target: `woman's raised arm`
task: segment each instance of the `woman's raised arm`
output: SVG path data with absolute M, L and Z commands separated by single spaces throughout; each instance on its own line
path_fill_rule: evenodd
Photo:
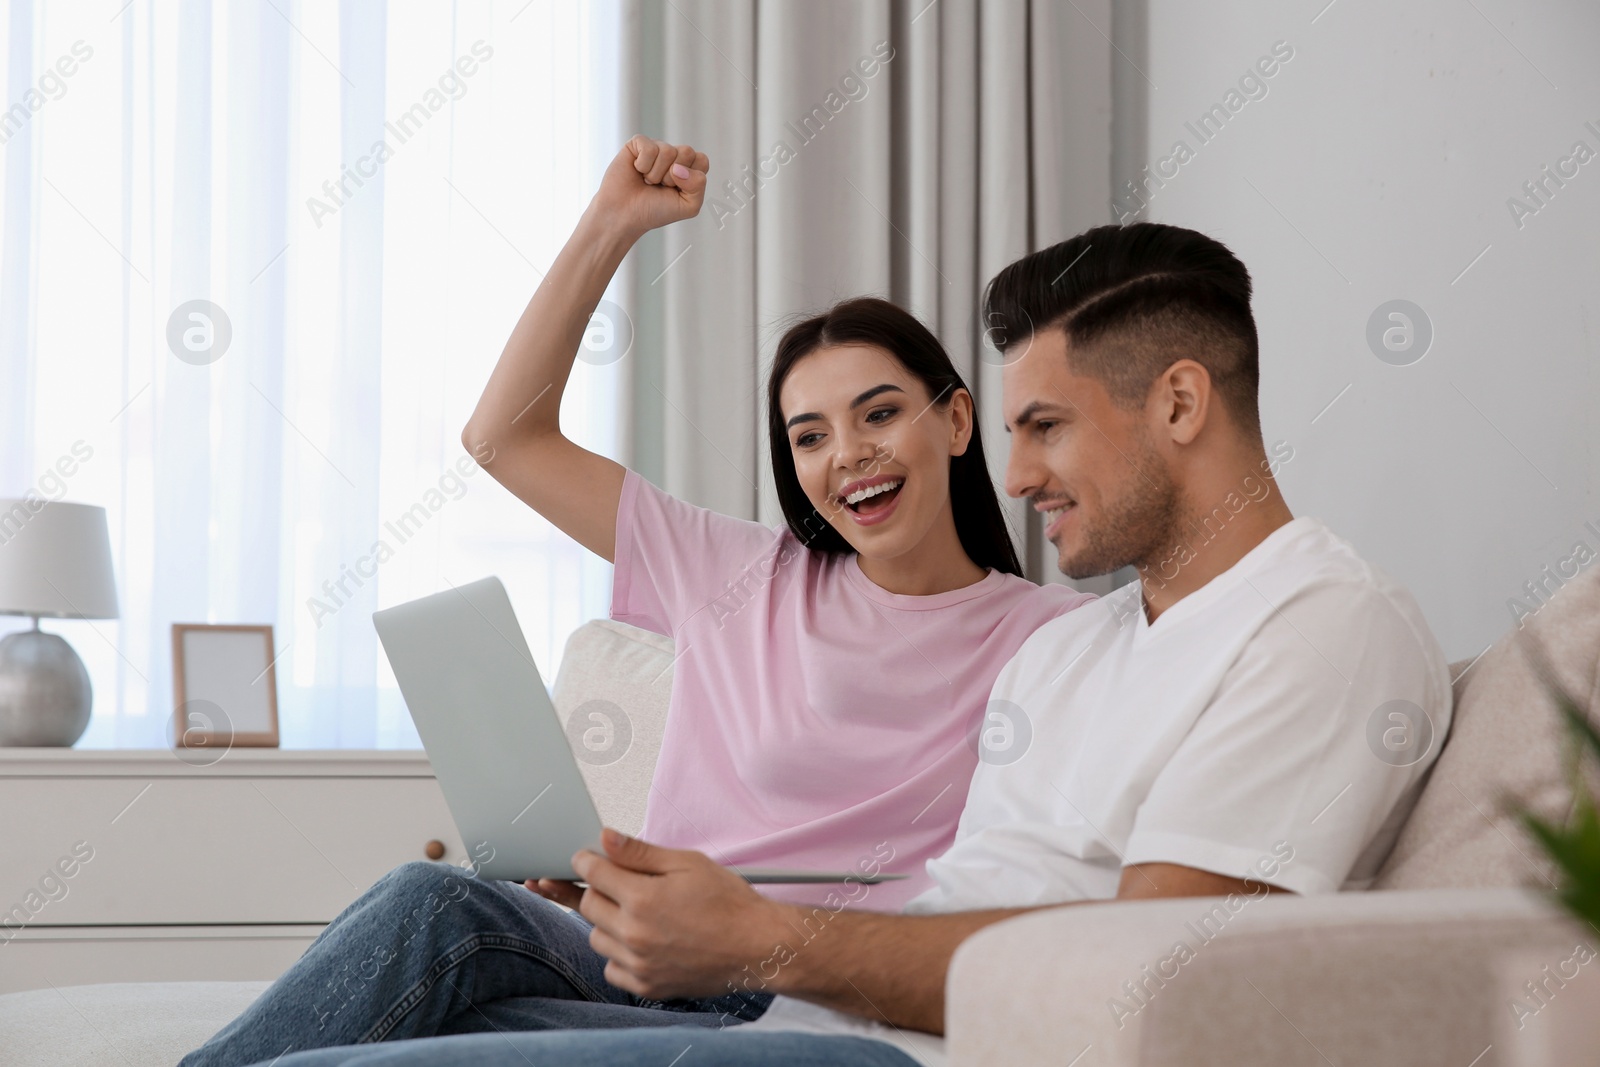
M 625 471 L 618 463 L 580 447 L 562 435 L 558 419 L 561 399 L 590 316 L 628 250 L 648 230 L 697 215 L 704 198 L 709 159 L 693 149 L 635 135 L 612 161 L 593 200 L 519 319 L 462 435 L 463 446 L 497 481 L 577 541 L 609 561 L 614 559 L 616 518 Z

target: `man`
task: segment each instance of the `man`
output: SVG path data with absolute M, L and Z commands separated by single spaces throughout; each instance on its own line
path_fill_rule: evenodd
M 606 959 L 604 982 L 648 1000 L 778 993 L 762 1018 L 711 1029 L 644 1022 L 645 1028 L 478 1034 L 288 1054 L 278 1065 L 649 1063 L 895 1065 L 941 1062 L 945 975 L 955 947 L 977 929 L 1034 908 L 1127 899 L 1363 888 L 1388 850 L 1436 749 L 1397 754 L 1368 739 L 1426 719 L 1438 738 L 1449 728 L 1450 694 L 1444 659 L 1413 600 L 1316 520 L 1292 517 L 1272 477 L 1293 446 L 1264 447 L 1257 414 L 1258 348 L 1246 269 L 1223 245 L 1190 230 L 1145 223 L 1095 229 L 1012 264 L 991 283 L 984 310 L 1004 350 L 1004 412 L 1012 443 L 1005 488 L 1043 513 L 1063 572 L 1080 578 L 1135 566 L 1141 579 L 1036 631 L 995 682 L 989 717 L 1012 743 L 974 775 L 956 843 L 929 867 L 937 885 L 897 915 L 773 902 L 698 852 L 663 849 L 607 831 L 604 855 L 582 852 L 573 861 L 588 888 L 543 881 L 536 890 L 578 909 L 594 926 L 589 943 Z

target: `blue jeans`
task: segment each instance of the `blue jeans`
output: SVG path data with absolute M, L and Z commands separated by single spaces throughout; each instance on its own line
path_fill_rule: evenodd
M 230 1067 L 279 1060 L 279 1065 L 340 1063 L 375 1050 L 334 1047 L 496 1031 L 560 1031 L 655 1027 L 719 1028 L 758 1018 L 770 1002 L 770 995 L 737 991 L 713 998 L 660 1001 L 644 999 L 607 984 L 603 975 L 606 960 L 588 945 L 589 923 L 515 883 L 484 880 L 454 865 L 418 861 L 394 869 L 342 912 L 292 965 L 243 1014 L 182 1060 L 180 1067 Z M 670 1032 L 678 1042 L 698 1039 L 694 1029 Z M 505 1036 L 489 1036 L 504 1049 Z
M 507 1033 L 426 1038 L 294 1053 L 277 1060 L 271 1067 L 922 1067 L 918 1062 L 887 1043 L 865 1038 L 754 1030 L 739 1025 L 715 1030 L 689 1025 L 637 1029 Z

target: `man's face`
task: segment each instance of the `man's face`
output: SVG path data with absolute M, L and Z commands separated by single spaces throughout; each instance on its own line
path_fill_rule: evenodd
M 1008 349 L 1002 374 L 1004 418 L 1011 437 L 1005 489 L 1012 497 L 1025 497 L 1045 518 L 1045 536 L 1057 548 L 1059 569 L 1071 578 L 1085 578 L 1150 561 L 1174 542 L 1181 513 L 1181 499 L 1175 479 L 1158 449 L 1150 414 L 1142 406 L 1118 407 L 1100 379 L 1073 374 L 1065 331 L 1050 328 Z

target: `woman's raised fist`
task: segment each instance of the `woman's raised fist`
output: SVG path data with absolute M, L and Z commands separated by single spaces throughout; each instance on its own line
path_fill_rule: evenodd
M 688 145 L 674 145 L 637 134 L 627 142 L 608 167 L 593 205 L 609 220 L 637 234 L 695 216 L 703 204 L 709 167 L 708 157 Z

